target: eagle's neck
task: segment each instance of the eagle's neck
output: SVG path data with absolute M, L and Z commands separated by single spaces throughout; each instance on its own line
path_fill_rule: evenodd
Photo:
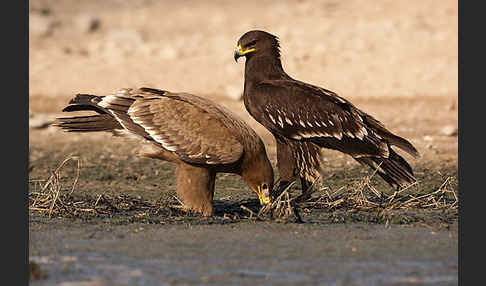
M 261 54 L 253 54 L 246 57 L 245 70 L 245 77 L 243 97 L 245 106 L 251 116 L 261 123 L 263 119 L 262 117 L 263 112 L 259 111 L 261 107 L 261 100 L 263 100 L 260 96 L 256 96 L 257 92 L 255 90 L 262 81 L 269 80 L 289 79 L 290 78 L 283 70 L 277 45 L 275 49 Z
M 251 85 L 259 82 L 265 80 L 285 79 L 289 76 L 283 70 L 280 58 L 278 55 L 268 54 L 270 55 L 255 55 L 247 57 L 245 67 L 245 89 L 247 84 Z

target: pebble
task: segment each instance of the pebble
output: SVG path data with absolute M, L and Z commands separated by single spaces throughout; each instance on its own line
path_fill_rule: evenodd
M 82 33 L 90 33 L 99 30 L 101 23 L 101 21 L 97 16 L 88 14 L 82 14 L 75 19 L 75 25 L 78 30 Z
M 429 141 L 429 142 L 434 140 L 432 136 L 428 135 L 424 136 L 423 139 L 425 141 Z
M 29 32 L 32 36 L 41 37 L 47 37 L 52 35 L 55 28 L 60 25 L 60 22 L 55 19 L 54 17 L 37 13 L 29 13 Z
M 456 126 L 450 125 L 445 125 L 440 131 L 441 135 L 448 136 L 457 136 L 458 134 L 458 128 Z

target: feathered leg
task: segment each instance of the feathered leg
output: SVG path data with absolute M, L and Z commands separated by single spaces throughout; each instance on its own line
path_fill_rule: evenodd
M 212 203 L 214 192 L 216 173 L 212 170 L 205 168 L 201 168 L 182 163 L 177 166 L 176 172 L 177 174 L 177 193 L 183 203 L 185 208 L 202 213 L 203 216 L 211 216 L 213 213 Z
M 314 190 L 313 184 L 321 179 L 321 152 L 320 147 L 310 142 L 303 142 L 299 144 L 295 144 L 294 155 L 296 157 L 297 167 L 301 184 L 302 190 L 302 194 L 298 198 L 298 200 L 303 201 L 309 199 Z
M 296 168 L 295 159 L 289 146 L 285 141 L 277 139 L 276 141 L 277 145 L 277 166 L 279 173 L 280 179 L 279 183 L 274 192 L 273 197 L 277 197 L 295 180 L 296 172 Z

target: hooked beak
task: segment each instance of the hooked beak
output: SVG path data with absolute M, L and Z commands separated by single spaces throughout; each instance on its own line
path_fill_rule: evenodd
M 256 50 L 253 48 L 245 50 L 242 49 L 241 45 L 238 45 L 234 52 L 234 57 L 236 63 L 238 59 L 238 58 L 247 54 L 254 51 Z
M 235 49 L 234 54 L 234 58 L 235 62 L 237 62 L 239 57 L 240 57 L 242 56 L 239 50 L 237 49 L 239 48 Z M 238 47 L 240 47 L 239 45 Z
M 270 197 L 267 197 L 263 195 L 260 185 L 259 187 L 258 185 L 257 190 L 257 194 L 261 205 L 265 205 L 269 203 L 270 201 Z

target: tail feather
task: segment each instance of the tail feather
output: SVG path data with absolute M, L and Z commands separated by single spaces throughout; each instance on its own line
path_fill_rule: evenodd
M 96 104 L 101 101 L 103 97 L 94 95 L 86 94 L 76 94 L 76 96 L 69 101 L 69 104 L 87 104 L 91 105 Z
M 102 97 L 86 94 L 78 94 L 69 101 L 69 105 L 62 110 L 63 112 L 86 111 L 94 111 L 98 113 L 97 115 L 84 116 L 80 116 L 57 118 L 53 125 L 60 127 L 69 132 L 84 132 L 107 131 L 112 131 L 116 129 L 121 129 L 122 127 L 115 118 L 102 107 L 96 104 L 102 100 Z
M 115 94 L 107 96 L 99 96 L 87 94 L 78 94 L 69 101 L 69 105 L 62 110 L 63 112 L 86 111 L 96 111 L 97 115 L 57 118 L 55 125 L 69 132 L 83 132 L 110 131 L 117 136 L 139 136 L 148 140 L 153 140 L 144 128 L 133 121 L 127 112 L 136 99 L 129 94 L 126 90 L 121 90 Z
M 363 115 L 368 126 L 379 135 L 383 138 L 387 140 L 389 144 L 393 145 L 401 149 L 409 154 L 415 158 L 421 157 L 418 150 L 407 140 L 399 136 L 393 134 L 388 130 L 387 130 L 383 124 L 372 116 L 367 114 L 363 114 Z
M 106 113 L 105 111 L 96 106 L 92 105 L 85 105 L 78 104 L 74 105 L 70 105 L 66 107 L 61 111 L 65 112 L 82 111 L 90 111 L 88 110 L 94 111 L 100 114 L 102 114 Z
M 111 131 L 115 129 L 122 129 L 121 125 L 111 116 L 108 114 L 98 114 L 100 115 L 84 116 L 59 118 L 58 117 L 54 125 L 60 127 L 65 130 L 69 132 L 83 132 L 106 131 Z
M 380 157 L 360 157 L 354 158 L 362 164 L 366 164 L 374 170 L 390 185 L 395 188 L 400 188 L 413 183 L 417 181 L 414 175 L 411 167 L 405 159 L 389 148 L 389 154 L 390 154 L 388 158 Z
M 97 105 L 97 103 L 101 101 L 103 97 L 93 95 L 85 94 L 77 94 L 76 96 L 69 101 L 69 105 L 62 110 L 63 112 L 82 111 L 90 111 L 88 110 L 94 111 L 100 114 L 104 114 L 107 113 L 105 109 Z
M 409 154 L 415 158 L 421 157 L 418 151 L 410 142 L 403 138 L 390 133 L 386 135 L 382 134 L 385 139 L 387 139 L 390 144 L 396 146 Z

